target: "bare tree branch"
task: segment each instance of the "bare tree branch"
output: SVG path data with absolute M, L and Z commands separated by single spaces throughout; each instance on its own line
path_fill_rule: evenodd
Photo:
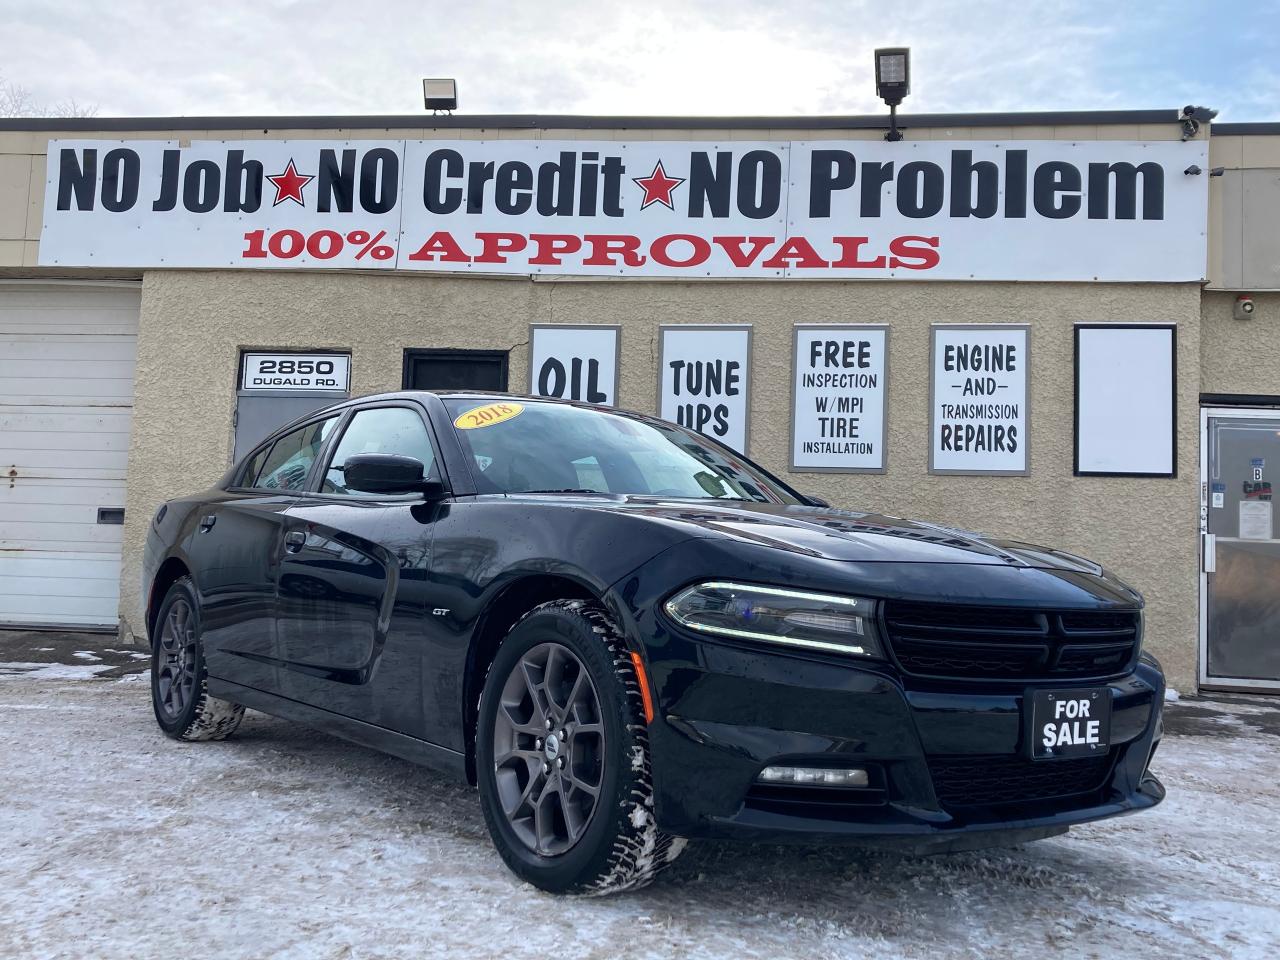
M 48 104 L 38 101 L 30 89 L 10 81 L 0 75 L 0 118 L 45 117 L 65 119 L 70 118 L 91 117 L 97 114 L 97 105 L 82 105 L 73 98 L 53 104 Z

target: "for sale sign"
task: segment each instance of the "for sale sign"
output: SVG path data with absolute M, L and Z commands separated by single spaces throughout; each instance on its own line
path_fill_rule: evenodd
M 932 326 L 931 429 L 930 472 L 941 473 L 1022 474 L 1028 471 L 1028 420 L 1027 401 L 1029 328 L 1025 325 L 975 325 L 957 324 Z
M 482 273 L 684 277 L 1174 281 L 1203 279 L 1208 178 L 1184 176 L 1186 168 L 1208 165 L 1204 142 L 721 141 L 717 142 L 490 140 L 316 141 L 52 141 L 49 146 L 40 265 L 108 267 L 367 268 Z
M 888 328 L 882 325 L 846 326 L 824 325 L 796 327 L 793 356 L 792 449 L 791 470 L 807 472 L 884 472 L 885 462 Z

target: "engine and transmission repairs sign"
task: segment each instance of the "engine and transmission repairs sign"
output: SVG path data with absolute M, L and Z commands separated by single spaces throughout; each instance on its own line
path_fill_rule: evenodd
M 792 470 L 810 472 L 885 472 L 885 459 L 888 328 L 882 325 L 860 326 L 796 325 L 793 359 L 792 448 L 790 465 Z
M 1027 403 L 1029 326 L 1008 324 L 989 325 L 935 325 L 931 329 L 931 441 L 929 469 L 935 473 L 1024 474 L 1028 472 L 1028 416 Z
M 1208 177 L 1184 175 L 1185 169 L 1208 166 L 1205 142 L 942 142 L 938 141 L 708 142 L 503 140 L 315 141 L 51 141 L 39 265 L 105 267 L 372 268 L 482 273 L 628 276 L 1026 280 L 1188 281 L 1204 279 Z

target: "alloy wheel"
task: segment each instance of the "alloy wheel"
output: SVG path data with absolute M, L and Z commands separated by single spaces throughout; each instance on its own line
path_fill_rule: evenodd
M 188 601 L 179 596 L 170 607 L 160 634 L 157 679 L 157 693 L 160 705 L 168 718 L 175 719 L 181 715 L 191 700 L 195 689 L 198 656 L 193 611 Z
M 527 650 L 511 671 L 503 688 L 494 724 L 493 760 L 497 791 L 504 816 L 519 839 L 539 856 L 557 856 L 570 850 L 583 835 L 599 802 L 604 772 L 605 732 L 598 694 L 587 667 L 568 647 L 550 641 Z

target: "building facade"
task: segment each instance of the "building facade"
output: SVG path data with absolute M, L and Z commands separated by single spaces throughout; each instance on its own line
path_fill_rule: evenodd
M 0 622 L 141 630 L 140 549 L 158 503 L 216 482 L 233 458 L 277 424 L 336 397 L 400 388 L 470 386 L 575 396 L 677 418 L 747 453 L 799 489 L 847 509 L 884 512 L 1045 544 L 1097 560 L 1139 588 L 1147 598 L 1146 646 L 1162 659 L 1175 687 L 1280 688 L 1280 540 L 1272 527 L 1269 474 L 1280 469 L 1280 257 L 1269 257 L 1271 205 L 1280 206 L 1280 128 L 1222 124 L 1188 136 L 1174 111 L 917 117 L 905 121 L 905 140 L 886 144 L 883 118 L 762 119 L 512 117 L 0 121 L 0 473 Z

